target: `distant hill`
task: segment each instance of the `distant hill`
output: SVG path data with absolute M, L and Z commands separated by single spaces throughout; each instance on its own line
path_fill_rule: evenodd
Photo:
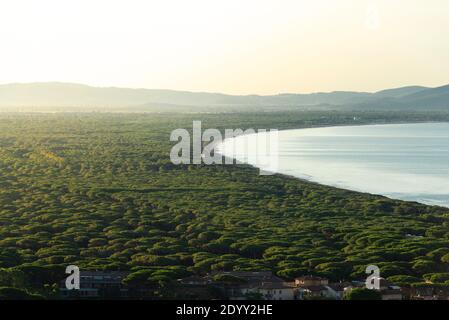
M 407 104 L 411 106 L 434 107 L 445 107 L 449 108 L 449 85 L 433 88 L 417 92 L 413 94 L 405 96 L 401 100 L 402 104 Z
M 381 109 L 408 109 L 413 108 L 434 109 L 449 109 L 449 85 L 437 88 L 430 88 L 414 86 L 383 90 L 375 93 L 342 91 L 323 93 L 301 94 L 283 94 L 263 96 L 259 95 L 230 95 L 215 93 L 144 89 L 136 89 L 109 87 L 101 88 L 78 84 L 52 82 L 46 83 L 12 84 L 0 85 L 0 110 L 10 110 L 16 108 L 21 110 L 46 111 L 50 108 L 59 111 L 93 110 L 166 112 L 181 111 L 185 112 L 204 111 L 230 111 L 281 110 L 305 107 Z
M 383 91 L 375 94 L 380 98 L 374 101 L 369 101 L 359 104 L 352 105 L 351 108 L 360 108 L 373 110 L 377 109 L 412 110 L 445 110 L 449 111 L 449 85 L 435 88 L 409 87 L 390 90 L 386 90 L 387 94 Z
M 428 88 L 420 86 L 408 86 L 406 87 L 397 88 L 393 89 L 389 89 L 377 92 L 376 95 L 379 96 L 389 97 L 393 98 L 397 98 L 423 91 L 427 89 L 429 89 Z
M 116 88 L 112 87 L 106 88 L 93 87 L 85 85 L 65 83 L 33 83 L 29 84 L 16 84 L 0 85 L 0 106 L 22 106 L 85 107 L 104 107 L 133 106 L 157 104 L 164 104 L 184 106 L 221 106 L 244 105 L 250 106 L 303 105 L 332 104 L 344 104 L 352 101 L 361 102 L 373 94 L 368 93 L 348 92 L 316 93 L 312 94 L 282 94 L 269 96 L 249 95 L 229 95 L 217 93 L 193 92 L 166 90 L 140 89 Z

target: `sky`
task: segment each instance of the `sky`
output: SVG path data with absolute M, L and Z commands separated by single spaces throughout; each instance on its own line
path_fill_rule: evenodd
M 341 90 L 372 91 L 409 85 L 439 86 L 449 83 L 449 1 L 443 0 L 170 0 L 0 0 L 0 84 L 16 82 L 42 82 L 53 81 L 82 83 L 97 86 L 111 86 L 250 94 L 302 93 Z

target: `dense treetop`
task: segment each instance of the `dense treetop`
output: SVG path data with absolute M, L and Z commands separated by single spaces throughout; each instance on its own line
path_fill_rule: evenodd
M 295 128 L 326 125 L 439 120 L 449 119 L 449 114 L 399 113 L 350 113 L 293 112 L 262 114 L 193 114 L 189 115 L 145 114 L 0 114 L 0 286 L 4 292 L 22 293 L 7 288 L 27 289 L 28 294 L 54 295 L 54 284 L 64 277 L 64 268 L 70 264 L 76 264 L 83 270 L 130 270 L 134 272 L 126 282 L 167 283 L 185 276 L 223 270 L 271 270 L 287 280 L 306 274 L 322 275 L 336 281 L 363 278 L 366 265 L 375 264 L 381 268 L 381 274 L 401 285 L 410 285 L 429 281 L 443 285 L 449 284 L 449 210 L 332 188 L 280 175 L 260 176 L 255 168 L 244 165 L 185 165 L 175 166 L 170 161 L 170 132 L 176 128 L 191 128 L 193 120 L 203 120 L 203 128 Z

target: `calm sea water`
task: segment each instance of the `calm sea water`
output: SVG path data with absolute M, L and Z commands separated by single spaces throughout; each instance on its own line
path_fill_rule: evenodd
M 383 195 L 393 198 L 449 207 L 449 123 L 426 123 L 420 124 L 379 125 L 336 127 L 279 131 L 279 164 L 277 172 L 332 186 L 364 192 Z M 248 137 L 236 137 L 234 142 L 238 150 L 248 140 L 257 139 L 255 134 Z M 259 165 L 248 160 L 249 164 Z M 224 145 L 231 142 L 227 140 Z

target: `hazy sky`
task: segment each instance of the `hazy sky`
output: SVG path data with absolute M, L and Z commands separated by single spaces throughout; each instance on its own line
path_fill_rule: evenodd
M 181 0 L 0 0 L 0 83 L 18 82 L 57 81 L 84 83 L 91 85 L 160 88 L 245 94 L 250 93 L 268 94 L 283 92 L 300 92 L 346 90 L 374 91 L 380 89 L 413 84 L 436 86 L 449 83 L 449 0 Z

